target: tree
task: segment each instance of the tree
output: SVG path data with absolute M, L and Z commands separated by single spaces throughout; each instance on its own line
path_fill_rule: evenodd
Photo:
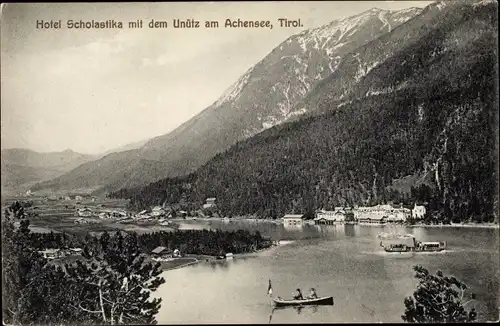
M 18 323 L 20 319 L 21 310 L 21 302 L 23 299 L 23 291 L 27 285 L 32 284 L 40 274 L 47 261 L 36 251 L 30 245 L 30 238 L 29 221 L 25 219 L 23 204 L 16 202 L 7 208 L 2 216 L 2 284 L 2 307 L 3 321 L 6 323 Z M 15 222 L 19 222 L 19 226 L 16 230 Z
M 79 309 L 74 308 L 75 303 L 77 306 L 81 301 L 81 294 L 86 285 L 82 283 L 79 284 L 70 279 L 63 268 L 48 264 L 44 268 L 33 281 L 28 284 L 22 291 L 22 295 L 19 301 L 19 307 L 18 322 L 22 325 L 36 324 L 47 325 L 75 324 L 82 325 L 95 323 L 99 322 L 93 316 Z
M 419 265 L 412 267 L 416 273 L 415 277 L 418 279 L 419 283 L 412 297 L 405 298 L 404 303 L 406 309 L 402 319 L 407 322 L 418 323 L 460 322 L 461 323 L 475 321 L 475 314 L 467 312 L 463 305 L 464 294 L 467 287 L 464 283 L 453 277 L 444 276 L 442 272 L 438 270 L 435 276 L 430 274 L 428 270 Z
M 145 256 L 140 253 L 136 236 L 130 234 L 124 237 L 118 231 L 110 240 L 106 247 L 97 255 L 91 255 L 92 263 L 77 262 L 76 266 L 68 266 L 67 269 L 70 281 L 79 291 L 77 297 L 73 296 L 71 306 L 79 314 L 85 316 L 84 322 L 89 319 L 100 324 L 155 324 L 155 316 L 161 305 L 161 299 L 149 300 L 151 292 L 155 291 L 165 280 L 158 276 L 162 271 L 159 263 L 153 264 L 145 262 Z
M 160 307 L 161 299 L 150 299 L 151 292 L 155 291 L 165 280 L 157 275 L 161 274 L 160 263 L 154 265 L 145 261 L 145 256 L 139 252 L 137 234 L 123 236 L 120 232 L 111 237 L 107 233 L 99 240 L 89 235 L 85 238 L 91 249 L 86 249 L 84 260 L 62 267 L 51 264 L 32 247 L 33 241 L 42 239 L 40 245 L 45 246 L 54 240 L 55 234 L 42 237 L 35 237 L 30 234 L 29 223 L 24 217 L 23 205 L 16 202 L 9 207 L 2 216 L 2 279 L 3 283 L 2 304 L 3 322 L 11 324 L 41 324 L 50 325 L 73 324 L 154 324 L 156 315 Z

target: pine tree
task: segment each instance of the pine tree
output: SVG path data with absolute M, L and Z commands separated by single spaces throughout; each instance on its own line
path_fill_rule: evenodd
M 23 291 L 26 286 L 32 283 L 41 272 L 47 261 L 37 252 L 30 245 L 30 238 L 29 221 L 25 219 L 24 209 L 21 203 L 15 202 L 7 209 L 2 216 L 2 289 L 2 307 L 3 321 L 9 323 L 15 323 L 19 322 L 21 312 L 20 303 L 23 298 Z M 15 223 L 19 223 L 19 227 L 16 230 Z
M 92 263 L 88 264 L 79 263 L 75 266 L 69 267 L 68 272 L 72 284 L 83 284 L 77 305 L 73 306 L 78 312 L 88 314 L 91 318 L 101 324 L 152 324 L 156 322 L 154 318 L 161 305 L 161 299 L 150 299 L 150 294 L 166 281 L 158 275 L 162 272 L 159 263 L 153 264 L 145 262 L 145 256 L 140 252 L 136 237 L 132 235 L 123 236 L 119 231 L 114 236 L 110 238 L 108 246 L 98 255 L 92 256 Z
M 402 319 L 407 322 L 414 323 L 430 323 L 471 322 L 475 320 L 475 315 L 467 312 L 463 305 L 464 296 L 467 286 L 462 282 L 453 277 L 444 276 L 441 271 L 437 271 L 436 275 L 430 274 L 428 270 L 418 265 L 413 268 L 416 273 L 415 277 L 418 279 L 419 283 L 412 297 L 405 298 L 404 303 L 406 309 Z

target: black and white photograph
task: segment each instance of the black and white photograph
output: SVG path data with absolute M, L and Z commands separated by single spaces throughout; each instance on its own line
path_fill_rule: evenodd
M 498 0 L 416 1 L 260 1 L 1 3 L 1 180 L 2 320 L 4 325 L 104 325 L 392 323 L 459 323 L 500 322 L 499 159 L 499 118 Z

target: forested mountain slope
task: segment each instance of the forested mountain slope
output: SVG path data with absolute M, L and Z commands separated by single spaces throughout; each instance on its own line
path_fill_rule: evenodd
M 335 205 L 375 204 L 390 200 L 399 201 L 403 195 L 393 189 L 394 182 L 410 176 L 415 185 L 428 184 L 413 192 L 407 200 L 427 201 L 431 210 L 443 221 L 462 220 L 491 221 L 494 217 L 497 151 L 495 132 L 497 125 L 497 81 L 498 75 L 497 42 L 498 28 L 497 3 L 458 3 L 446 6 L 432 28 L 426 27 L 421 36 L 394 53 L 368 72 L 350 90 L 342 105 L 330 105 L 326 114 L 274 127 L 234 146 L 224 153 L 218 155 L 194 173 L 181 178 L 165 179 L 143 188 L 121 190 L 113 195 L 129 198 L 137 208 L 165 202 L 174 203 L 185 200 L 199 206 L 206 197 L 216 197 L 222 213 L 228 215 L 255 214 L 262 217 L 279 217 L 285 213 L 310 211 L 317 208 L 331 208 Z M 317 103 L 333 103 L 329 85 L 327 80 L 314 90 Z

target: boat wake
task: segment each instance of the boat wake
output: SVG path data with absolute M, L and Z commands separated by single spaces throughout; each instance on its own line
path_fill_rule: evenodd
M 287 245 L 295 242 L 295 240 L 280 240 L 278 245 L 280 246 L 285 245 Z

